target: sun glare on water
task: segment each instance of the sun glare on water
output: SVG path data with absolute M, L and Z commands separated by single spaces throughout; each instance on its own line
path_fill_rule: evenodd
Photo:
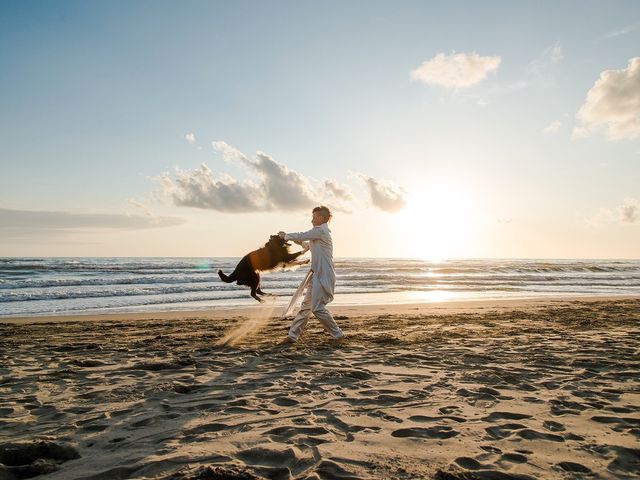
M 415 188 L 409 192 L 406 207 L 394 216 L 394 236 L 399 239 L 398 249 L 402 252 L 402 256 L 420 258 L 425 260 L 440 261 L 449 258 L 457 258 L 469 256 L 476 236 L 479 219 L 477 204 L 466 189 L 449 185 L 439 184 Z

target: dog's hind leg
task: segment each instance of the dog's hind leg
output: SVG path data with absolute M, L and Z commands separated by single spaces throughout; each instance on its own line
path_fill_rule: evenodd
M 251 296 L 257 300 L 262 303 L 264 303 L 265 300 L 264 300 L 257 295 L 258 289 L 257 289 L 252 286 L 251 289 Z
M 263 292 L 259 286 L 256 291 L 259 295 L 268 296 L 273 296 L 276 294 L 271 293 Z
M 260 292 L 260 276 L 258 272 L 253 272 L 248 285 L 250 286 L 251 290 L 251 296 L 257 300 L 262 303 L 265 301 L 256 295 Z

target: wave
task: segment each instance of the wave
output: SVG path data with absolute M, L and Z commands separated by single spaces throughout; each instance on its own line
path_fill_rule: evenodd
M 22 313 L 67 311 L 71 309 L 109 308 L 172 303 L 181 304 L 195 301 L 212 302 L 253 303 L 246 287 L 221 283 L 216 274 L 218 267 L 228 271 L 236 265 L 238 258 L 228 257 L 196 258 L 0 258 L 0 316 Z M 336 258 L 338 294 L 360 294 L 394 292 L 455 292 L 463 294 L 506 295 L 524 293 L 535 296 L 553 293 L 640 294 L 640 260 L 463 260 L 432 262 L 416 259 L 380 259 Z M 306 272 L 306 267 L 295 271 L 266 272 L 262 276 L 262 286 L 267 292 L 286 296 L 291 295 Z

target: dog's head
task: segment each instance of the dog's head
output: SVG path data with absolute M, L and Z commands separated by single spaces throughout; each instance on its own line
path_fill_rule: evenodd
M 277 247 L 275 248 L 289 247 L 291 244 L 287 242 L 278 235 L 271 235 L 269 240 L 265 245 L 265 247 Z

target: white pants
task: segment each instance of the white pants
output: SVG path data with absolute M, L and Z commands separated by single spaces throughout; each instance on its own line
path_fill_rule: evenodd
M 325 330 L 335 339 L 343 338 L 344 334 L 337 325 L 331 314 L 326 308 L 326 304 L 332 300 L 332 296 L 326 294 L 318 278 L 312 277 L 310 284 L 307 288 L 302 304 L 299 311 L 293 320 L 288 335 L 291 340 L 296 341 L 302 333 L 312 313 L 318 319 Z

